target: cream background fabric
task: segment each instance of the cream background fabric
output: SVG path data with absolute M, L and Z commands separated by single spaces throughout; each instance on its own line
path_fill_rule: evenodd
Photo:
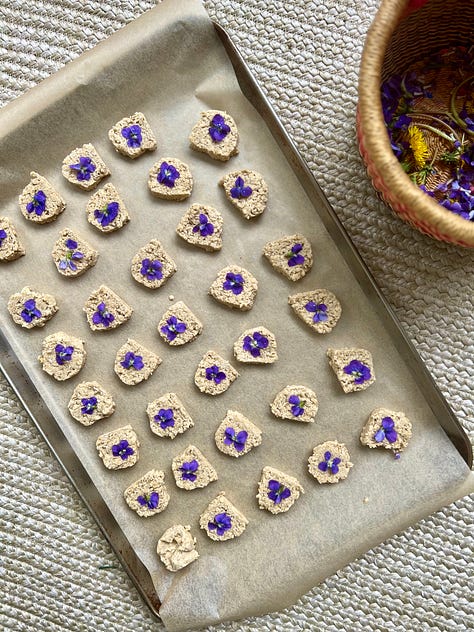
M 472 384 L 474 318 L 472 301 L 474 286 L 474 253 L 430 241 L 397 219 L 378 199 L 367 178 L 355 141 L 355 112 L 358 68 L 365 35 L 380 1 L 376 0 L 205 0 L 210 15 L 229 31 L 287 128 L 466 430 L 474 437 Z M 69 631 L 157 632 L 164 627 L 149 614 L 85 507 L 2 377 L 0 382 L 0 630 L 49 632 Z M 474 628 L 474 609 L 469 582 L 474 575 L 473 499 L 465 498 L 379 546 L 307 594 L 291 609 L 267 616 L 210 628 L 213 632 L 246 631 L 389 631 L 466 630 Z M 71 0 L 0 0 L 0 106 L 5 104 L 155 4 L 152 0 L 75 1 Z

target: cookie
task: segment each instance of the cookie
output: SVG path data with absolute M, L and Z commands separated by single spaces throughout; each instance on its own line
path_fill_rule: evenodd
M 158 325 L 158 332 L 163 340 L 172 346 L 179 346 L 191 342 L 196 339 L 199 334 L 201 334 L 203 326 L 199 320 L 185 304 L 184 302 L 179 301 L 164 313 Z
M 361 391 L 366 389 L 375 382 L 375 377 L 371 352 L 364 349 L 351 348 L 337 349 L 328 348 L 327 354 L 331 368 L 333 369 L 342 388 L 345 393 Z
M 58 309 L 57 303 L 55 299 L 52 295 L 36 291 L 27 286 L 22 289 L 21 291 L 10 296 L 7 307 L 10 314 L 14 322 L 24 328 L 29 329 L 39 327 L 43 327 L 56 313 Z
M 275 397 L 271 405 L 271 412 L 278 418 L 294 421 L 311 423 L 314 422 L 318 409 L 319 403 L 316 395 L 310 388 L 300 385 L 289 385 L 280 391 Z
M 85 304 L 83 310 L 86 314 L 87 321 L 92 331 L 106 331 L 114 329 L 125 323 L 131 317 L 133 310 L 129 305 L 107 286 L 101 285 L 98 289 L 91 294 Z
M 159 540 L 157 546 L 157 553 L 167 570 L 174 572 L 181 570 L 196 560 L 199 556 L 198 552 L 195 548 L 196 540 L 191 533 L 191 526 L 173 525 L 165 531 Z
M 204 530 L 210 539 L 217 541 L 223 541 L 239 537 L 244 532 L 248 522 L 247 518 L 227 498 L 223 490 L 216 498 L 212 500 L 199 518 L 200 528 Z
M 148 186 L 151 192 L 157 197 L 163 199 L 177 201 L 183 200 L 187 198 L 191 195 L 193 187 L 193 179 L 189 168 L 184 162 L 172 157 L 163 157 L 155 163 L 149 172 L 148 181 Z
M 350 461 L 350 455 L 345 445 L 336 441 L 327 441 L 314 447 L 312 455 L 308 458 L 308 469 L 310 474 L 321 484 L 330 483 L 337 483 L 347 478 L 350 468 L 354 466 Z
M 304 493 L 304 489 L 296 478 L 280 471 L 272 467 L 263 467 L 261 480 L 258 485 L 258 492 L 257 497 L 259 508 L 266 510 L 273 514 L 282 513 L 288 511 L 299 497 L 301 493 Z
M 214 110 L 210 110 L 201 113 L 199 120 L 193 128 L 190 135 L 189 140 L 191 148 L 197 151 L 205 153 L 215 160 L 226 161 L 231 157 L 238 154 L 238 145 L 239 137 L 237 128 L 235 122 L 231 116 L 224 111 Z
M 114 125 L 108 132 L 108 136 L 116 151 L 123 155 L 133 159 L 138 157 L 147 151 L 154 151 L 157 146 L 156 139 L 150 126 L 144 114 L 136 111 L 133 115 L 123 118 Z
M 183 433 L 190 428 L 194 426 L 194 422 L 186 409 L 178 397 L 175 393 L 167 393 L 147 405 L 147 414 L 149 418 L 150 428 L 153 433 L 161 437 L 166 437 L 173 439 L 178 435 Z
M 64 158 L 62 166 L 62 175 L 71 183 L 85 190 L 91 190 L 95 188 L 103 178 L 110 175 L 110 171 L 92 144 L 87 143 L 80 147 L 75 149 Z
M 129 507 L 141 517 L 150 517 L 165 510 L 169 503 L 170 497 L 164 482 L 165 475 L 163 471 L 152 469 L 139 479 L 126 488 L 124 492 L 124 498 Z
M 115 403 L 111 394 L 96 381 L 82 382 L 76 386 L 73 392 L 68 405 L 68 410 L 73 418 L 85 426 L 89 426 L 100 420 L 107 418 L 113 414 L 115 410 Z
M 52 255 L 53 260 L 58 272 L 62 275 L 68 277 L 76 277 L 81 275 L 96 264 L 99 254 L 89 243 L 80 237 L 75 231 L 66 228 L 60 234 L 53 248 Z
M 9 218 L 0 215 L 0 262 L 4 262 L 16 260 L 25 254 L 25 249 L 20 241 L 15 227 Z
M 253 306 L 257 294 L 258 286 L 257 279 L 247 270 L 236 265 L 232 265 L 224 268 L 218 273 L 217 277 L 209 289 L 209 294 L 219 302 L 226 306 L 244 311 L 250 310 Z
M 162 362 L 161 358 L 156 354 L 150 351 L 131 338 L 117 351 L 114 366 L 114 370 L 116 374 L 123 383 L 127 385 L 135 385 L 148 379 Z
M 312 329 L 320 334 L 326 334 L 331 332 L 338 322 L 342 312 L 341 304 L 332 292 L 324 289 L 319 289 L 311 291 L 300 293 L 289 296 L 288 302 L 298 317 Z
M 156 239 L 152 239 L 136 253 L 131 262 L 131 275 L 137 282 L 151 289 L 156 289 L 160 287 L 177 271 L 177 267 L 175 263 L 165 250 L 160 242 Z
M 249 220 L 261 215 L 266 209 L 268 198 L 268 187 L 262 176 L 258 172 L 246 169 L 232 172 L 223 177 L 219 183 L 223 186 L 227 198 L 235 207 L 239 209 L 244 217 Z
M 103 233 L 108 233 L 113 232 L 121 228 L 130 221 L 129 213 L 123 201 L 114 185 L 107 183 L 90 197 L 89 201 L 86 207 L 86 213 L 88 222 Z
M 114 470 L 123 469 L 131 467 L 138 461 L 139 455 L 138 449 L 140 444 L 137 436 L 131 425 L 127 425 L 117 429 L 101 435 L 97 439 L 96 446 L 99 456 L 102 460 L 104 465 L 107 469 Z
M 236 411 L 228 410 L 226 416 L 218 428 L 215 434 L 215 442 L 218 449 L 225 454 L 235 457 L 239 457 L 246 454 L 255 447 L 261 444 L 262 440 L 262 433 L 260 429 L 242 414 Z
M 172 464 L 172 469 L 176 484 L 180 488 L 187 490 L 206 487 L 210 483 L 218 479 L 217 472 L 208 460 L 204 456 L 199 449 L 190 444 L 182 453 L 173 459 Z
M 46 178 L 33 171 L 30 174 L 30 181 L 19 196 L 19 204 L 21 212 L 26 219 L 35 223 L 42 224 L 48 223 L 54 221 L 63 212 L 66 207 L 66 203 L 61 196 Z
M 201 392 L 211 395 L 218 395 L 226 391 L 239 374 L 230 363 L 225 360 L 214 351 L 208 351 L 202 358 L 197 368 L 194 379 L 196 385 Z
M 398 458 L 399 454 L 406 448 L 412 435 L 412 424 L 403 412 L 392 411 L 385 408 L 377 408 L 372 411 L 367 422 L 362 430 L 360 437 L 361 443 L 371 448 L 381 447 L 393 451 L 394 455 Z
M 276 341 L 274 334 L 262 326 L 258 326 L 247 330 L 243 333 L 234 344 L 234 355 L 238 361 L 245 363 L 264 364 L 271 364 L 278 360 Z
M 211 207 L 198 204 L 193 204 L 189 209 L 182 217 L 176 229 L 177 234 L 188 243 L 199 247 L 210 252 L 220 250 L 222 246 L 223 218 L 219 211 Z
M 264 248 L 263 253 L 275 270 L 292 281 L 296 281 L 302 278 L 311 270 L 313 263 L 312 249 L 309 241 L 302 234 L 294 234 L 267 243 Z
M 43 340 L 41 354 L 38 359 L 44 371 L 58 381 L 63 381 L 69 379 L 79 373 L 86 361 L 86 352 L 84 346 L 84 342 L 78 338 L 63 332 L 58 332 L 48 336 Z

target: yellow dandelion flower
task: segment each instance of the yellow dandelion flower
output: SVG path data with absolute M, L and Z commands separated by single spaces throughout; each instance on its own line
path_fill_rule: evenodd
M 430 156 L 430 151 L 426 142 L 422 131 L 415 125 L 409 125 L 407 132 L 409 145 L 413 154 L 415 165 L 418 170 L 424 168 L 427 160 Z

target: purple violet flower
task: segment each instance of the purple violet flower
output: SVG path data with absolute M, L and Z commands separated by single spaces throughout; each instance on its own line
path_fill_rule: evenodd
M 395 421 L 390 417 L 388 416 L 383 418 L 380 429 L 375 433 L 374 437 L 374 441 L 381 442 L 385 439 L 390 443 L 396 442 L 398 438 L 398 434 L 395 428 Z
M 225 512 L 215 515 L 213 521 L 208 522 L 208 528 L 211 532 L 215 530 L 218 536 L 221 536 L 228 530 L 232 527 L 232 521 L 231 517 Z
M 154 421 L 160 424 L 160 427 L 165 431 L 168 427 L 172 427 L 175 425 L 174 412 L 172 409 L 160 409 L 154 417 Z
M 4 229 L 0 229 L 0 247 L 2 246 L 3 242 L 7 237 L 7 233 Z
M 201 237 L 211 236 L 214 232 L 214 226 L 209 220 L 206 214 L 199 214 L 199 223 L 194 226 L 192 230 L 194 234 L 199 231 Z
M 327 306 L 323 303 L 316 304 L 314 301 L 310 301 L 305 305 L 305 309 L 309 312 L 314 314 L 312 319 L 314 323 L 320 322 L 324 322 L 328 321 Z
M 304 414 L 304 407 L 306 403 L 306 400 L 302 400 L 296 395 L 289 395 L 288 402 L 291 406 L 291 413 L 296 417 L 300 416 Z
M 297 265 L 301 265 L 305 262 L 305 257 L 300 253 L 304 246 L 300 243 L 295 243 L 292 247 L 290 251 L 285 256 L 288 261 L 288 266 L 293 267 Z
M 47 197 L 43 191 L 39 189 L 34 195 L 31 202 L 26 205 L 26 209 L 28 213 L 34 213 L 38 216 L 41 216 L 45 210 Z
M 341 463 L 341 459 L 337 457 L 333 458 L 330 451 L 324 452 L 324 460 L 318 464 L 318 469 L 323 472 L 327 472 L 329 470 L 330 473 L 334 475 L 339 472 L 339 464 Z
M 245 336 L 243 343 L 243 349 L 248 352 L 254 357 L 260 357 L 262 349 L 266 349 L 268 347 L 269 341 L 267 337 L 256 331 L 250 336 Z
M 140 125 L 130 125 L 132 126 L 125 127 L 121 130 L 121 134 L 127 141 L 128 147 L 135 148 L 140 147 L 142 142 L 142 131 Z
M 142 356 L 136 355 L 132 352 L 126 352 L 124 359 L 120 363 L 121 366 L 126 369 L 135 368 L 133 369 L 139 370 L 143 369 L 144 365 Z
M 210 123 L 209 134 L 214 142 L 218 143 L 225 139 L 225 138 L 231 130 L 229 126 L 225 123 L 225 119 L 220 114 L 216 114 Z
M 169 341 L 173 341 L 178 335 L 185 332 L 187 328 L 185 323 L 178 320 L 176 316 L 172 316 L 166 320 L 166 324 L 160 328 L 161 332 L 164 333 Z
M 112 446 L 112 453 L 114 457 L 120 457 L 124 461 L 128 459 L 128 457 L 134 454 L 134 450 L 129 444 L 128 440 L 121 440 L 119 443 Z
M 227 291 L 231 291 L 235 295 L 240 295 L 244 288 L 244 277 L 240 274 L 236 274 L 232 272 L 227 272 L 225 280 L 223 284 L 223 289 Z
M 352 360 L 349 364 L 344 367 L 343 370 L 345 374 L 350 375 L 354 377 L 354 383 L 361 384 L 371 379 L 371 373 L 370 368 L 361 362 L 357 360 Z
M 60 261 L 58 265 L 59 269 L 64 270 L 68 268 L 73 271 L 77 271 L 77 266 L 75 262 L 80 260 L 84 257 L 83 253 L 77 250 L 78 245 L 76 241 L 71 239 L 67 239 L 65 243 L 66 248 L 68 249 L 66 253 L 64 258 Z
M 206 368 L 205 375 L 206 373 L 206 379 L 210 381 L 214 381 L 215 384 L 220 384 L 226 377 L 225 372 L 220 370 L 220 369 L 217 365 L 213 365 Z
M 142 262 L 140 273 L 144 276 L 150 281 L 159 280 L 163 278 L 162 263 L 158 260 L 151 260 L 148 258 L 144 258 Z
M 226 427 L 224 434 L 225 435 L 223 441 L 225 445 L 233 445 L 237 452 L 241 452 L 244 450 L 248 435 L 247 431 L 241 431 L 236 433 L 233 427 Z
M 73 346 L 65 346 L 61 344 L 57 344 L 55 348 L 56 359 L 57 365 L 63 365 L 67 362 L 71 361 L 74 350 Z
M 96 165 L 92 161 L 90 157 L 81 156 L 79 159 L 79 163 L 70 165 L 69 166 L 70 170 L 76 171 L 76 177 L 78 181 L 89 181 L 92 173 L 96 170 Z
M 116 218 L 119 212 L 119 204 L 116 202 L 111 202 L 102 208 L 94 210 L 94 217 L 104 228 L 110 225 Z
M 150 494 L 144 494 L 137 497 L 137 501 L 141 506 L 146 507 L 151 510 L 156 509 L 159 503 L 159 495 L 157 492 L 153 492 Z
M 23 306 L 23 310 L 21 312 L 21 317 L 24 321 L 28 323 L 32 322 L 32 320 L 36 318 L 40 318 L 42 315 L 41 311 L 36 307 L 36 303 L 35 299 L 29 299 L 24 302 Z
M 235 181 L 234 187 L 230 189 L 230 194 L 232 198 L 237 199 L 247 198 L 251 195 L 253 191 L 250 186 L 246 186 L 242 177 L 239 175 Z
M 164 161 L 161 164 L 157 176 L 157 181 L 162 184 L 169 188 L 173 188 L 176 180 L 180 177 L 180 172 L 173 165 L 168 163 Z
M 97 407 L 98 402 L 97 398 L 93 396 L 94 397 L 86 398 L 82 398 L 81 401 L 82 405 L 81 409 L 81 413 L 84 415 L 85 414 L 89 415 L 93 414 Z
M 188 462 L 184 462 L 178 470 L 182 473 L 180 477 L 184 480 L 188 480 L 194 482 L 197 477 L 196 473 L 199 467 L 199 464 L 197 460 L 193 459 L 192 461 Z
M 107 310 L 105 303 L 101 302 L 97 307 L 97 311 L 93 314 L 92 319 L 93 324 L 98 325 L 102 325 L 106 328 L 110 326 L 113 321 L 115 320 L 115 316 Z
M 279 504 L 285 499 L 291 496 L 291 490 L 283 484 L 278 481 L 272 479 L 268 483 L 268 490 L 267 497 L 275 503 L 273 504 Z

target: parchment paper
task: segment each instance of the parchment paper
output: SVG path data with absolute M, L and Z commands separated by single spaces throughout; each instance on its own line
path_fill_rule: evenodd
M 469 470 L 442 430 L 384 328 L 344 262 L 261 119 L 240 92 L 230 64 L 201 5 L 196 0 L 165 2 L 0 112 L 0 167 L 1 214 L 13 218 L 28 255 L 0 268 L 0 322 L 4 332 L 134 548 L 151 573 L 162 605 L 161 615 L 168 630 L 180 630 L 281 609 L 336 570 L 397 531 L 474 489 Z M 60 174 L 61 161 L 70 150 L 91 141 L 112 171 L 111 179 L 129 207 L 131 223 L 110 236 L 101 234 L 86 221 L 85 208 L 89 195 L 68 184 Z M 202 109 L 225 109 L 235 117 L 241 137 L 240 154 L 225 165 L 189 149 L 187 137 Z M 370 450 L 359 445 L 358 436 L 371 410 L 379 405 L 404 411 L 413 422 L 414 438 L 398 462 L 383 450 Z M 268 209 L 259 220 L 248 222 L 229 204 L 217 182 L 227 171 L 247 167 L 262 172 L 271 189 Z M 44 374 L 37 361 L 43 337 L 61 329 L 86 340 L 87 364 L 78 376 L 59 384 Z M 295 285 L 277 274 L 260 254 L 267 240 L 300 231 L 312 242 L 316 262 L 311 273 Z M 377 382 L 364 393 L 344 395 L 324 356 L 328 347 L 361 346 L 373 352 Z M 220 253 L 208 253 L 188 245 L 175 235 L 175 226 L 190 204 L 198 202 L 216 206 L 224 215 L 224 246 Z M 317 336 L 295 316 L 287 304 L 288 294 L 324 287 L 338 295 L 344 311 L 340 322 L 331 335 Z M 67 201 L 67 209 L 54 224 L 36 226 L 21 217 L 16 197 L 28 181 L 30 169 L 47 176 Z M 255 274 L 260 285 L 254 309 L 244 314 L 222 307 L 206 294 L 219 269 L 235 262 Z M 268 464 L 297 477 L 307 492 L 286 515 L 273 516 L 258 509 L 255 497 L 261 468 Z M 61 309 L 43 330 L 23 331 L 12 323 L 5 306 L 9 295 L 26 285 L 55 294 Z M 162 156 L 177 156 L 190 166 L 195 182 L 192 198 L 182 203 L 153 199 L 147 188 L 148 169 Z M 97 266 L 78 279 L 65 279 L 56 272 L 50 254 L 58 233 L 67 226 L 73 228 L 101 252 Z M 158 291 L 149 291 L 132 280 L 129 271 L 131 258 L 151 237 L 159 238 L 177 263 L 179 272 Z M 117 120 L 138 110 L 145 113 L 158 138 L 158 150 L 133 161 L 116 154 L 106 133 Z M 212 436 L 228 409 L 240 410 L 263 430 L 263 445 L 237 461 L 218 452 Z M 66 405 L 77 382 L 96 379 L 116 397 L 117 411 L 111 418 L 84 429 L 68 415 Z M 168 510 L 150 519 L 139 519 L 124 503 L 122 491 L 152 467 L 164 469 L 171 498 Z M 221 489 L 250 520 L 245 534 L 234 541 L 214 543 L 198 527 L 198 516 Z M 86 298 L 104 282 L 133 306 L 135 312 L 127 324 L 111 332 L 91 333 L 82 310 Z M 307 472 L 307 459 L 314 445 L 333 438 L 346 443 L 355 465 L 347 481 L 337 485 L 320 486 Z M 173 441 L 158 438 L 149 431 L 146 403 L 169 391 L 176 391 L 193 417 L 196 426 Z M 161 355 L 164 361 L 149 381 L 132 388 L 124 386 L 113 373 L 114 354 L 129 336 Z M 106 471 L 94 448 L 98 435 L 131 422 L 141 440 L 140 459 L 135 467 L 117 472 Z M 165 529 L 175 523 L 191 524 L 201 558 L 179 574 L 167 573 L 155 555 L 156 542 Z M 315 425 L 275 421 L 268 406 L 281 387 L 298 382 L 314 388 L 321 402 Z M 186 302 L 204 323 L 203 335 L 183 348 L 169 348 L 159 337 L 155 326 L 170 304 L 169 295 Z M 175 487 L 170 460 L 191 443 L 199 447 L 217 469 L 220 480 L 201 490 L 186 492 Z M 241 365 L 232 358 L 232 345 L 243 330 L 262 324 L 276 334 L 280 361 L 270 367 Z M 241 375 L 225 394 L 214 398 L 199 393 L 192 380 L 202 354 L 212 348 L 235 364 Z

